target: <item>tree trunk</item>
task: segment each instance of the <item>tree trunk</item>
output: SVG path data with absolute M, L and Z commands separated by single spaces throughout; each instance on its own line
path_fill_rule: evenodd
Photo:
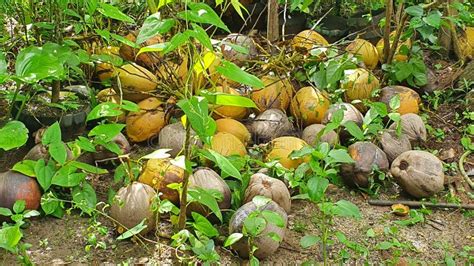
M 273 42 L 279 39 L 279 26 L 278 5 L 278 1 L 276 0 L 268 0 L 268 6 L 267 27 L 267 39 L 271 42 Z

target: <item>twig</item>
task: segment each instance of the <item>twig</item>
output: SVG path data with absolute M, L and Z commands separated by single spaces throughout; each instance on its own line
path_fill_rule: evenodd
M 390 48 L 390 31 L 393 5 L 393 1 L 391 0 L 386 0 L 386 11 L 385 18 L 386 18 L 385 22 L 384 39 L 384 46 L 383 53 L 384 63 L 387 62 L 389 56 Z
M 369 199 L 368 203 L 371 205 L 380 206 L 390 206 L 396 204 L 402 204 L 413 208 L 426 206 L 424 207 L 439 208 L 444 208 L 463 209 L 474 210 L 474 204 L 464 204 L 442 203 L 423 202 L 419 201 L 411 201 L 397 200 L 393 201 L 387 200 L 375 200 Z
M 465 180 L 469 185 L 472 188 L 470 189 L 474 189 L 474 183 L 470 178 L 465 171 L 464 166 L 464 161 L 467 157 L 467 156 L 471 154 L 471 151 L 469 150 L 462 154 L 462 155 L 459 160 L 459 162 L 458 166 L 461 174 Z

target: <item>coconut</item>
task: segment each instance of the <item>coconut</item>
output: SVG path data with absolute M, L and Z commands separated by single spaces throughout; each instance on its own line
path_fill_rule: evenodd
M 139 182 L 152 186 L 155 189 L 162 193 L 160 197 L 162 200 L 166 199 L 172 202 L 177 205 L 179 204 L 179 195 L 177 190 L 167 187 L 173 183 L 182 183 L 184 176 L 184 169 L 181 168 L 172 164 L 170 159 L 152 159 L 147 161 L 146 165 L 139 177 Z
M 396 111 L 401 114 L 413 113 L 417 114 L 419 111 L 419 106 L 421 102 L 421 98 L 417 92 L 407 87 L 401 86 L 387 86 L 382 89 L 380 95 L 379 101 L 385 103 L 390 111 L 390 107 L 389 105 L 392 98 L 398 95 L 400 100 L 400 107 Z
M 213 105 L 214 109 L 213 116 L 215 119 L 222 118 L 232 118 L 237 120 L 240 119 L 247 117 L 248 113 L 248 109 L 244 107 L 234 106 L 227 106 Z M 234 95 L 241 95 L 239 92 L 232 88 L 227 86 L 217 86 L 214 91 L 217 92 L 229 94 Z
M 359 56 L 362 60 L 366 67 L 372 70 L 375 69 L 378 63 L 379 59 L 378 51 L 377 51 L 376 47 L 366 40 L 357 38 L 346 47 L 346 51 L 352 54 Z
M 426 141 L 427 136 L 426 127 L 421 117 L 416 114 L 409 113 L 400 116 L 400 122 L 401 132 L 406 135 L 412 144 L 413 145 L 421 141 Z M 397 130 L 397 123 L 393 123 L 388 129 Z
M 291 209 L 291 198 L 290 193 L 287 187 L 284 182 L 280 180 L 266 175 L 262 173 L 257 173 L 251 176 L 247 189 L 246 188 L 243 203 L 251 202 L 255 196 L 263 196 L 267 198 L 271 199 L 275 202 L 287 212 L 285 213 L 289 213 Z
M 100 81 L 103 81 L 108 80 L 115 76 L 117 73 L 113 64 L 106 62 L 98 62 L 95 66 L 95 72 Z
M 355 69 L 344 70 L 345 79 L 341 83 L 341 87 L 345 92 L 344 94 L 346 102 L 351 102 L 355 100 L 359 100 L 370 99 L 374 90 L 379 87 L 380 84 L 378 79 L 374 75 L 368 71 L 362 68 Z M 354 105 L 360 110 L 363 110 L 363 106 L 359 104 Z
M 211 141 L 211 149 L 220 154 L 224 156 L 228 156 L 235 155 L 245 156 L 247 153 L 245 146 L 237 137 L 232 134 L 225 132 L 217 132 L 213 137 Z
M 131 150 L 131 146 L 125 136 L 121 133 L 119 133 L 113 138 L 112 138 L 111 142 L 115 143 L 119 147 L 121 154 L 128 154 Z M 92 153 L 92 154 L 94 161 L 98 161 L 117 157 L 118 156 L 114 152 L 110 151 L 101 145 L 99 145 L 96 150 L 96 152 Z
M 221 43 L 221 51 L 225 59 L 230 61 L 240 66 L 242 66 L 245 62 L 254 58 L 257 54 L 257 48 L 252 38 L 248 36 L 242 34 L 232 33 L 223 39 Z M 245 53 L 239 50 L 235 49 L 236 46 L 241 46 L 239 47 L 246 49 Z
M 294 89 L 291 83 L 288 79 L 282 79 L 275 76 L 270 76 L 268 75 L 261 78 L 261 79 L 265 86 L 263 89 L 256 89 L 252 91 L 251 98 L 255 103 L 260 111 L 258 112 L 263 112 L 267 110 L 272 108 L 279 109 L 283 111 L 287 110 L 288 107 L 293 96 L 293 91 Z
M 320 34 L 313 30 L 304 30 L 296 35 L 292 40 L 292 46 L 294 50 L 299 51 L 305 53 L 309 52 L 312 48 L 317 47 L 322 47 L 329 46 L 329 44 L 327 40 L 322 36 Z
M 401 52 L 401 48 L 404 47 L 408 49 L 411 49 L 412 43 L 410 39 L 408 39 L 402 42 L 400 41 L 399 40 L 398 45 L 393 60 L 401 62 L 409 60 L 408 59 L 408 55 L 404 54 Z M 380 62 L 384 62 L 384 51 L 383 53 L 384 47 L 384 41 L 383 37 L 376 43 L 376 48 L 378 52 Z M 390 33 L 390 46 L 392 46 L 396 33 L 395 31 L 394 31 Z
M 382 133 L 380 137 L 380 143 L 384 152 L 385 152 L 390 163 L 397 157 L 404 152 L 412 149 L 411 144 L 409 139 L 406 135 L 402 133 L 399 136 L 395 130 L 386 129 Z
M 317 123 L 321 123 L 324 116 L 330 105 L 330 101 L 326 92 L 307 86 L 309 87 L 304 87 L 299 90 L 294 97 L 291 102 L 290 111 L 293 116 L 300 122 L 305 126 Z
M 294 131 L 293 125 L 289 120 L 285 113 L 278 109 L 268 109 L 259 115 L 250 123 L 249 128 L 250 131 L 254 137 L 254 140 L 258 143 L 265 143 L 275 138 L 282 136 L 287 135 Z
M 226 132 L 231 134 L 235 136 L 245 145 L 249 143 L 251 136 L 249 130 L 243 124 L 236 120 L 229 118 L 224 118 L 216 120 L 217 128 L 217 132 Z
M 325 134 L 320 136 L 320 132 L 324 130 L 325 126 L 326 125 L 318 124 L 312 124 L 304 129 L 302 133 L 302 139 L 307 143 L 311 145 L 314 145 L 320 142 L 326 142 L 332 146 L 334 146 L 338 141 L 338 137 L 337 133 L 333 130 L 331 130 Z
M 181 122 L 175 122 L 177 123 L 170 124 L 166 126 L 160 131 L 159 136 L 159 149 L 172 149 L 168 152 L 172 157 L 176 157 L 180 152 L 184 151 L 184 148 L 186 136 L 186 130 Z M 191 128 L 191 145 L 194 146 L 202 147 L 202 143 Z
M 158 81 L 155 75 L 143 67 L 136 64 L 126 64 L 121 67 L 117 70 L 118 76 L 120 80 L 121 87 L 124 99 L 137 102 L 150 97 L 150 92 L 156 89 Z M 117 93 L 121 93 L 120 92 L 117 88 Z
M 139 102 L 138 106 L 141 110 L 137 112 L 132 112 L 127 116 L 126 123 L 126 132 L 131 141 L 136 142 L 141 142 L 149 139 L 159 134 L 160 130 L 166 125 L 167 121 L 167 116 L 164 111 L 162 107 L 162 102 L 157 98 L 152 97 Z
M 269 161 L 277 159 L 281 165 L 288 169 L 296 169 L 300 164 L 304 162 L 304 158 L 292 159 L 288 158 L 292 152 L 299 150 L 308 145 L 304 140 L 295 137 L 288 136 L 276 138 L 270 142 L 270 150 L 265 159 Z
M 126 60 L 133 62 L 135 62 L 140 65 L 151 69 L 152 68 L 159 64 L 162 57 L 158 52 L 148 52 L 142 53 L 137 56 L 139 49 L 130 47 L 126 44 L 122 44 L 119 51 L 120 55 Z M 159 35 L 155 35 L 144 42 L 141 46 L 144 47 L 161 43 L 163 43 L 163 38 Z M 136 37 L 135 33 L 129 33 L 125 38 L 134 43 L 136 42 Z
M 322 122 L 324 124 L 326 124 L 330 122 L 334 114 L 337 110 L 342 109 L 343 111 L 343 118 L 341 124 L 343 124 L 349 121 L 351 121 L 355 123 L 360 126 L 363 124 L 363 116 L 361 112 L 353 105 L 348 103 L 337 103 L 331 105 L 325 115 Z
M 109 102 L 117 104 L 121 104 L 121 99 L 120 97 L 114 89 L 110 88 L 106 89 L 104 89 L 98 92 L 96 96 L 97 100 L 102 103 L 107 102 Z M 113 117 L 108 117 L 109 121 L 117 123 L 124 123 L 126 120 L 126 115 L 124 111 L 122 110 L 123 114 Z
M 474 27 L 466 27 L 465 31 L 464 32 L 459 38 L 459 47 L 461 51 L 461 55 L 464 59 L 467 58 L 473 59 L 474 57 Z

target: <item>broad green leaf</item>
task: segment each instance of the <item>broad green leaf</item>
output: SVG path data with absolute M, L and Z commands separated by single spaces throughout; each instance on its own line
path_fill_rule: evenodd
M 364 140 L 364 133 L 356 123 L 352 121 L 348 121 L 344 123 L 344 126 L 349 133 L 358 140 Z
M 424 12 L 423 7 L 420 5 L 412 5 L 414 6 L 410 6 L 405 9 L 405 12 L 414 17 L 419 17 L 423 16 Z
M 55 123 L 48 127 L 45 131 L 42 138 L 42 144 L 46 146 L 47 145 L 54 143 L 61 143 L 62 139 L 61 131 L 60 126 L 58 122 L 55 122 Z
M 286 224 L 282 216 L 279 214 L 273 211 L 267 210 L 263 210 L 261 213 L 261 214 L 266 220 L 268 224 L 273 224 L 277 226 L 278 227 L 283 228 L 287 225 Z
M 232 245 L 238 241 L 243 237 L 243 234 L 241 233 L 233 233 L 226 239 L 224 243 L 224 247 L 228 247 Z
M 22 122 L 18 121 L 10 121 L 1 128 L 0 129 L 0 148 L 6 151 L 23 146 L 27 142 L 28 138 L 28 130 Z
M 90 140 L 87 138 L 80 136 L 76 139 L 75 144 L 81 148 L 82 150 L 90 152 L 96 152 L 96 150 L 94 144 L 92 144 L 91 140 Z
M 35 170 L 36 161 L 30 160 L 24 160 L 17 163 L 13 166 L 12 170 L 23 174 L 32 177 L 36 177 Z
M 4 53 L 1 50 L 0 52 L 0 84 L 4 82 L 7 79 L 8 75 L 7 68 L 8 66 L 5 57 Z
M 120 109 L 120 105 L 116 103 L 108 102 L 103 102 L 105 103 L 101 103 L 93 108 L 87 117 L 87 121 L 93 120 L 106 117 L 115 117 L 120 115 L 123 113 Z
M 241 4 L 239 0 L 231 0 L 231 5 L 232 5 L 234 9 L 240 17 L 244 20 L 246 19 L 242 11 L 243 9 L 248 15 L 248 11 L 242 3 Z
M 381 242 L 376 245 L 376 249 L 381 250 L 387 250 L 393 247 L 393 243 L 386 241 L 382 241 L 384 242 Z
M 65 144 L 61 142 L 53 142 L 55 143 L 50 143 L 48 146 L 48 151 L 52 158 L 57 162 L 62 165 L 66 162 L 67 156 L 67 152 Z
M 65 75 L 65 70 L 63 66 L 63 62 L 58 57 L 53 54 L 43 51 L 43 48 L 35 47 L 28 47 L 20 51 L 16 59 L 15 68 L 15 72 L 17 77 L 23 81 L 27 83 L 35 83 L 41 80 L 49 78 L 61 79 Z
M 2 207 L 0 207 L 0 216 L 9 216 L 13 215 L 12 211 L 10 209 Z
M 423 18 L 423 22 L 424 21 L 429 25 L 436 28 L 437 30 L 441 25 L 442 17 L 442 13 L 438 10 L 432 10 L 427 16 Z
M 229 79 L 236 82 L 253 87 L 254 88 L 263 88 L 264 86 L 263 82 L 260 79 L 253 75 L 246 72 L 233 63 L 229 61 L 225 60 L 222 60 L 222 65 L 217 67 L 217 71 L 224 76 Z
M 134 19 L 133 19 L 119 10 L 118 8 L 112 5 L 105 3 L 100 2 L 99 4 L 99 8 L 97 10 L 105 16 L 114 19 L 124 22 L 131 23 L 135 23 Z
M 370 238 L 374 238 L 375 236 L 375 231 L 371 228 L 367 230 L 366 235 L 366 236 Z
M 163 52 L 170 44 L 169 42 L 165 42 L 163 43 L 159 43 L 144 47 L 140 48 L 139 53 L 138 51 L 137 56 L 143 53 L 152 52 Z
M 215 237 L 220 235 L 217 229 L 202 215 L 198 213 L 194 212 L 192 212 L 192 216 L 194 220 L 192 224 L 194 228 L 195 229 L 210 238 L 211 238 Z
M 202 91 L 201 93 L 208 101 L 211 104 L 219 105 L 234 106 L 250 108 L 257 108 L 256 104 L 249 98 L 242 96 L 238 95 L 234 95 L 225 93 L 221 93 L 211 92 Z
M 36 162 L 34 170 L 35 172 L 36 178 L 38 182 L 44 191 L 47 191 L 51 185 L 52 178 L 54 174 L 55 170 L 55 168 L 54 164 L 51 159 L 49 160 L 47 165 L 44 160 L 42 159 L 41 159 Z
M 24 212 L 23 216 L 25 219 L 38 216 L 42 215 L 39 213 L 41 212 L 39 212 L 35 210 L 26 210 L 28 211 Z
M 186 31 L 175 34 L 167 44 L 163 52 L 163 54 L 167 54 L 175 50 L 184 44 L 188 41 L 192 34 L 192 31 L 190 30 L 186 30 Z
M 397 94 L 395 95 L 391 98 L 389 102 L 389 106 L 392 111 L 397 111 L 400 106 L 400 96 L 401 95 Z
M 249 215 L 244 221 L 243 229 L 251 236 L 254 237 L 258 236 L 266 227 L 267 223 L 265 219 L 261 217 L 253 215 Z
M 255 206 L 259 209 L 263 207 L 268 204 L 271 200 L 270 198 L 264 196 L 258 195 L 256 195 L 256 196 L 252 198 L 252 201 Z
M 300 246 L 305 249 L 309 248 L 312 246 L 316 245 L 316 244 L 320 243 L 321 239 L 319 236 L 311 235 L 306 235 L 300 239 Z
M 46 215 L 53 214 L 59 207 L 60 209 L 60 203 L 56 196 L 51 192 L 48 193 L 43 195 L 41 199 L 41 206 Z
M 0 247 L 12 252 L 15 252 L 15 248 L 21 239 L 23 235 L 18 224 L 14 226 L 7 226 L 0 229 Z
M 193 29 L 192 33 L 192 37 L 193 37 L 200 42 L 199 43 L 209 50 L 213 50 L 213 46 L 212 45 L 211 40 L 207 33 L 203 28 L 198 25 L 193 23 L 192 25 Z
M 26 204 L 25 200 L 16 200 L 13 207 L 13 211 L 17 214 L 21 213 L 25 210 L 26 206 Z
M 140 47 L 140 46 L 124 37 L 116 34 L 111 33 L 111 37 L 116 40 L 120 42 L 133 48 L 139 49 Z
M 110 31 L 107 30 L 95 29 L 95 32 L 105 40 L 108 42 L 110 42 Z
M 178 13 L 178 17 L 185 20 L 198 23 L 206 24 L 210 24 L 222 29 L 228 32 L 231 32 L 228 28 L 220 18 L 219 16 L 211 7 L 204 3 L 198 3 L 188 2 L 188 6 L 190 10 L 186 10 Z
M 222 215 L 216 199 L 213 195 L 208 192 L 208 191 L 198 187 L 199 188 L 193 188 L 188 190 L 188 193 L 192 200 L 197 202 L 209 208 L 216 216 L 221 222 L 222 220 Z
M 94 127 L 88 134 L 88 136 L 91 137 L 97 136 L 101 138 L 101 140 L 106 141 L 110 141 L 122 131 L 125 126 L 125 124 L 104 124 Z
M 323 199 L 324 195 L 325 192 L 329 184 L 329 183 L 328 179 L 316 176 L 308 180 L 307 186 L 308 188 L 308 195 L 313 202 L 319 202 Z
M 155 13 L 146 18 L 141 28 L 136 40 L 136 44 L 140 44 L 153 37 L 157 35 L 162 35 L 168 32 L 176 23 L 175 19 L 170 18 L 170 19 L 160 19 L 160 13 Z
M 117 240 L 122 240 L 127 239 L 133 236 L 138 234 L 146 228 L 147 228 L 147 225 L 144 224 L 146 220 L 147 219 L 143 219 L 141 222 L 132 228 L 131 228 L 119 236 L 118 235 Z
M 81 186 L 83 187 L 79 186 L 74 187 L 72 192 L 73 200 L 78 207 L 84 212 L 90 215 L 94 209 L 97 203 L 97 197 L 94 189 L 88 182 L 84 182 Z
M 74 187 L 78 185 L 84 180 L 87 175 L 88 174 L 82 173 L 77 173 L 77 168 L 70 165 L 66 165 L 66 166 L 61 167 L 54 175 L 52 179 L 52 184 L 57 185 L 63 187 Z
M 354 161 L 347 151 L 343 149 L 334 149 L 328 152 L 330 153 L 328 154 L 329 158 L 331 158 L 330 162 L 343 163 L 353 163 Z
M 339 201 L 335 203 L 336 208 L 334 209 L 335 215 L 343 217 L 350 217 L 358 219 L 362 218 L 358 207 L 351 202 L 350 202 L 346 200 L 339 200 Z
M 200 150 L 200 153 L 206 157 L 208 159 L 216 163 L 216 164 L 226 175 L 234 177 L 242 181 L 242 177 L 238 169 L 236 169 L 234 165 L 225 157 L 218 153 L 212 150 L 208 149 L 209 150 Z
M 196 133 L 205 144 L 210 144 L 210 139 L 214 134 L 217 128 L 216 123 L 209 115 L 208 102 L 205 98 L 201 97 L 196 97 L 194 96 L 190 99 L 184 99 L 178 102 L 177 104 L 184 112 L 192 127 Z
M 86 163 L 81 162 L 77 161 L 72 161 L 68 164 L 74 167 L 85 171 L 90 173 L 99 175 L 103 174 L 107 174 L 109 172 L 105 169 L 99 168 Z

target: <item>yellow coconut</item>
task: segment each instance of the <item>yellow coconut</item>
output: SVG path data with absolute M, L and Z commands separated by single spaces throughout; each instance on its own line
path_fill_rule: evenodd
M 303 158 L 294 159 L 290 159 L 289 156 L 293 151 L 299 150 L 308 145 L 306 142 L 301 139 L 295 137 L 287 136 L 284 137 L 276 138 L 270 142 L 270 147 L 271 147 L 270 151 L 266 156 L 266 161 L 269 161 L 277 159 L 281 165 L 288 169 L 295 169 L 306 160 Z
M 379 87 L 380 84 L 378 79 L 372 74 L 368 71 L 362 68 L 344 70 L 345 77 L 341 84 L 341 88 L 345 91 L 344 94 L 346 102 L 350 103 L 355 100 L 359 100 L 370 99 L 374 90 Z M 363 109 L 361 104 L 354 104 L 359 110 Z
M 369 42 L 363 39 L 356 39 L 350 44 L 346 47 L 346 51 L 350 53 L 355 55 L 360 56 L 366 67 L 372 70 L 373 69 L 377 66 L 379 59 L 378 51 L 377 51 L 376 47 Z
M 172 164 L 170 159 L 152 159 L 147 161 L 146 165 L 139 177 L 139 182 L 146 184 L 152 187 L 163 194 L 159 197 L 162 199 L 167 199 L 175 204 L 179 204 L 179 195 L 178 191 L 168 187 L 169 184 L 176 183 L 182 183 L 184 176 L 184 169 L 181 168 Z
M 466 29 L 463 34 L 459 37 L 459 47 L 461 51 L 461 55 L 464 59 L 467 58 L 474 59 L 474 27 L 466 27 Z
M 408 55 L 404 54 L 401 53 L 401 48 L 404 47 L 411 49 L 412 43 L 410 39 L 408 39 L 404 41 L 399 40 L 397 49 L 393 58 L 394 61 L 398 61 L 402 62 L 408 60 Z M 376 47 L 380 61 L 383 62 L 384 58 L 384 52 L 383 54 L 384 46 L 384 39 L 382 38 L 377 42 Z M 393 43 L 393 39 L 395 38 L 396 32 L 394 31 L 390 33 L 390 45 L 394 44 Z
M 117 94 L 116 91 L 111 88 L 107 88 L 102 90 L 97 93 L 96 97 L 98 101 L 102 103 L 107 102 L 115 103 L 116 104 L 120 104 L 121 102 L 120 95 Z M 126 117 L 125 113 L 122 113 L 122 114 L 115 117 L 110 117 L 109 120 L 110 121 L 118 123 L 123 123 L 126 121 Z
M 104 81 L 110 79 L 116 75 L 118 73 L 116 73 L 114 65 L 110 63 L 106 62 L 98 62 L 96 65 L 95 72 L 100 81 Z
M 246 126 L 239 122 L 239 121 L 229 118 L 224 118 L 216 120 L 217 128 L 217 132 L 224 132 L 229 133 L 235 136 L 245 145 L 250 141 L 251 135 L 249 131 L 246 127 Z
M 167 117 L 162 107 L 163 103 L 159 99 L 151 97 L 138 103 L 140 111 L 131 113 L 127 116 L 126 123 L 126 132 L 131 141 L 136 142 L 141 142 L 149 139 L 159 134 L 160 130 L 167 124 Z
M 246 149 L 243 143 L 237 137 L 230 133 L 224 132 L 218 132 L 212 137 L 211 144 L 211 149 L 220 154 L 224 156 L 228 156 L 235 155 L 245 156 L 247 153 Z
M 307 126 L 311 124 L 320 123 L 324 117 L 324 116 L 330 105 L 330 101 L 326 92 L 308 86 L 302 88 L 296 93 L 291 102 L 290 109 L 291 114 L 299 121 L 305 126 Z
M 243 107 L 233 106 L 215 105 L 217 106 L 212 106 L 214 107 L 214 111 L 213 116 L 215 119 L 221 118 L 225 118 L 242 119 L 248 116 L 248 109 Z M 219 92 L 234 95 L 241 95 L 239 92 L 232 88 L 227 86 L 217 86 L 214 90 L 215 92 Z
M 159 52 L 150 52 L 142 53 L 138 56 L 139 49 L 130 46 L 126 44 L 122 44 L 119 50 L 119 52 L 123 59 L 133 62 L 151 69 L 159 64 L 162 57 Z M 163 38 L 159 35 L 155 35 L 144 42 L 141 46 L 142 47 L 163 43 Z M 136 42 L 136 37 L 135 33 L 129 33 L 125 38 L 134 43 Z
M 329 44 L 327 40 L 322 36 L 320 34 L 313 30 L 304 30 L 296 35 L 292 40 L 292 46 L 294 50 L 300 51 L 306 53 L 310 51 L 313 47 L 328 46 Z
M 401 115 L 409 113 L 413 113 L 418 114 L 419 110 L 419 106 L 421 102 L 421 98 L 417 92 L 407 87 L 401 86 L 387 86 L 382 89 L 380 95 L 379 101 L 385 103 L 389 107 L 390 100 L 397 95 L 399 96 L 400 100 L 400 106 L 397 111 Z
M 137 102 L 150 97 L 149 91 L 150 92 L 156 89 L 158 82 L 157 77 L 152 73 L 145 68 L 136 64 L 127 64 L 117 69 L 118 77 L 119 77 L 124 99 L 132 101 Z
M 261 79 L 265 86 L 263 89 L 256 89 L 252 91 L 251 98 L 255 103 L 260 111 L 258 112 L 263 112 L 269 109 L 279 109 L 283 111 L 287 110 L 291 100 L 293 96 L 294 89 L 291 83 L 288 79 L 284 79 L 274 76 L 270 76 L 268 75 L 261 78 Z

